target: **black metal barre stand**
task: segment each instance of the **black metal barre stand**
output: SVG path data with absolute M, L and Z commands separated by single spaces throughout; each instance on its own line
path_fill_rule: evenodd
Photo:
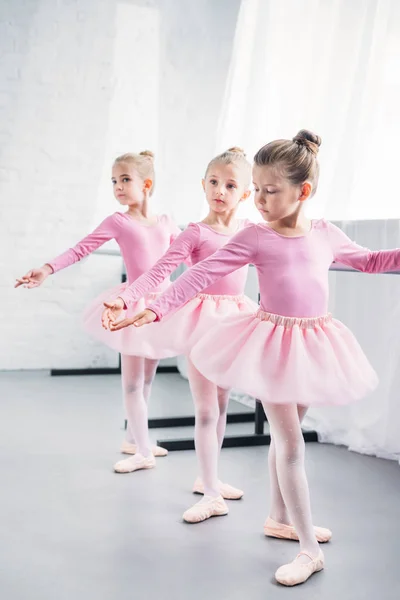
M 227 423 L 250 422 L 254 421 L 254 432 L 249 434 L 233 435 L 225 435 L 222 447 L 225 448 L 262 446 L 270 445 L 271 441 L 270 434 L 264 433 L 264 425 L 267 420 L 262 405 L 260 401 L 256 400 L 255 409 L 255 413 L 232 414 L 228 416 Z M 190 450 L 195 450 L 194 438 L 182 438 L 180 439 L 161 439 L 157 440 L 157 445 L 161 446 L 169 451 Z M 317 432 L 313 431 L 303 430 L 303 437 L 306 442 L 318 442 Z M 249 417 L 248 419 L 234 420 L 236 416 Z M 192 418 L 190 425 L 194 424 L 194 418 Z
M 149 419 L 148 421 L 149 429 L 153 429 L 175 427 L 193 427 L 195 424 L 195 416 L 175 416 L 173 417 L 165 417 Z M 255 414 L 250 411 L 245 412 L 239 412 L 227 415 L 227 423 L 240 423 L 255 422 Z M 125 420 L 125 430 L 127 427 L 127 420 Z M 164 442 L 160 445 L 164 446 Z M 171 442 L 174 440 L 168 440 Z
M 75 376 L 98 375 L 116 375 L 121 374 L 121 356 L 119 355 L 118 363 L 118 367 L 106 367 L 75 369 L 51 369 L 50 374 L 52 376 Z M 178 369 L 174 366 L 167 366 L 159 365 L 157 369 L 157 373 L 178 373 Z

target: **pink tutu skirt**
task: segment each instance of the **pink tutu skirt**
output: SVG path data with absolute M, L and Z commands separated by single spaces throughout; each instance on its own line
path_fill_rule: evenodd
M 84 328 L 91 335 L 122 354 L 138 356 L 154 359 L 168 358 L 189 353 L 193 345 L 217 325 L 222 318 L 256 312 L 258 305 L 244 295 L 232 296 L 199 294 L 176 311 L 161 321 L 138 328 L 131 326 L 115 332 L 111 332 L 103 329 L 101 323 L 101 316 L 104 308 L 103 301 L 118 297 L 127 284 L 123 284 L 100 295 L 93 302 L 86 310 L 84 316 Z M 130 306 L 125 313 L 125 317 L 130 317 L 140 312 L 161 294 L 149 294 L 144 298 Z
M 259 310 L 252 314 L 236 314 L 220 320 L 217 326 L 204 335 L 192 348 L 190 356 L 195 366 L 205 377 L 224 388 L 235 388 L 266 402 L 281 404 L 298 404 L 306 406 L 343 405 L 361 398 L 375 388 L 378 383 L 377 376 L 350 330 L 330 315 L 316 318 L 302 318 L 284 317 Z

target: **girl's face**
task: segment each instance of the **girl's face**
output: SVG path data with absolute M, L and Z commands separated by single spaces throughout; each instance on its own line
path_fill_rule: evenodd
M 291 184 L 277 169 L 271 166 L 262 166 L 254 165 L 253 170 L 253 182 L 255 190 L 254 203 L 265 221 L 270 222 L 278 221 L 292 215 L 300 210 L 303 201 L 311 195 L 311 185 L 307 182 L 303 184 L 295 185 Z
M 115 197 L 120 204 L 124 206 L 132 206 L 142 204 L 145 196 L 146 189 L 149 189 L 149 180 L 144 181 L 138 174 L 133 165 L 127 162 L 121 162 L 114 165 L 112 169 L 112 179 L 113 189 Z
M 211 210 L 219 214 L 228 213 L 237 208 L 240 202 L 247 198 L 250 192 L 247 190 L 247 186 L 243 175 L 238 167 L 232 164 L 228 165 L 221 163 L 214 163 L 210 168 L 202 182 L 208 204 Z

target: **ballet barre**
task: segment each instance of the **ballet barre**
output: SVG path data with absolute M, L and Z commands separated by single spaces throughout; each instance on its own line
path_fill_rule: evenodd
M 332 263 L 332 264 L 329 270 L 335 272 L 348 272 L 357 273 L 359 274 L 364 272 L 342 265 L 338 263 Z M 394 271 L 389 271 L 380 273 L 376 273 L 374 274 L 383 275 L 399 275 L 400 271 L 396 270 L 392 270 Z M 373 273 L 365 273 L 370 275 Z

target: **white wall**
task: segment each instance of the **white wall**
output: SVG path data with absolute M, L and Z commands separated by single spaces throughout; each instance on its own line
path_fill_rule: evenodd
M 99 218 L 116 210 L 109 187 L 107 171 L 113 153 L 152 147 L 156 150 L 158 175 L 156 207 L 174 214 L 174 197 L 187 198 L 187 209 L 175 217 L 182 223 L 197 218 L 201 201 L 200 180 L 207 161 L 215 152 L 215 132 L 225 83 L 239 0 L 197 0 L 193 3 L 175 0 L 117 2 L 113 0 L 17 0 L 0 4 L 0 81 L 0 198 L 1 204 L 0 369 L 103 366 L 116 364 L 117 356 L 106 348 L 88 339 L 80 327 L 80 314 L 89 300 L 102 290 L 119 282 L 121 266 L 120 258 L 95 256 L 49 279 L 42 288 L 35 290 L 12 290 L 15 277 L 44 262 L 73 244 L 90 230 Z M 151 11 L 158 14 L 150 28 Z

